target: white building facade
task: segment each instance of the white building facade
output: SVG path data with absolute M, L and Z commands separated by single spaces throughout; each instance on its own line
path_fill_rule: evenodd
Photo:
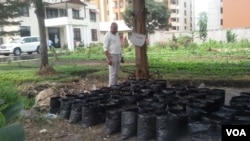
M 222 7 L 223 3 L 222 0 L 209 0 L 208 15 L 207 14 L 208 19 L 207 28 L 209 30 L 214 30 L 223 29 L 223 28 L 222 24 L 223 25 L 222 21 L 223 17 L 223 11 Z
M 45 21 L 46 33 L 47 39 L 52 41 L 54 47 L 59 48 L 66 48 L 72 51 L 81 43 L 87 46 L 92 43 L 99 43 L 99 26 L 98 11 L 96 5 L 86 4 L 78 0 L 66 0 L 61 2 L 61 0 L 57 2 L 56 0 L 43 0 L 47 2 L 45 9 Z M 22 21 L 20 26 L 12 26 L 4 27 L 3 31 L 4 30 L 20 30 L 20 35 L 15 36 L 39 36 L 39 31 L 37 18 L 35 12 L 35 10 L 33 6 L 30 7 L 23 7 L 21 11 L 23 15 L 18 19 Z M 4 44 L 10 42 L 12 37 L 1 37 Z M 52 1 L 53 3 L 48 2 Z
M 194 17 L 194 11 L 193 0 L 167 0 L 167 2 L 168 8 L 171 14 L 170 15 L 169 22 L 171 25 L 171 29 L 170 27 L 169 31 L 174 32 L 187 31 L 191 31 L 195 28 L 193 27 Z

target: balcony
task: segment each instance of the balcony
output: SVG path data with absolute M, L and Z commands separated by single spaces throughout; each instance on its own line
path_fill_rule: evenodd
M 57 18 L 45 19 L 45 25 L 46 27 L 57 26 L 62 26 L 70 24 L 75 25 L 86 25 L 87 23 L 85 19 L 84 21 L 84 18 L 75 19 L 74 17 L 74 19 L 69 17 L 59 17 Z

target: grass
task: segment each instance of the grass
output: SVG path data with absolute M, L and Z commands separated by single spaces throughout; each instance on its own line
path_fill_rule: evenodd
M 211 41 L 211 40 L 200 45 L 193 43 L 187 44 L 186 42 L 184 45 L 180 44 L 174 48 L 168 43 L 161 43 L 150 46 L 148 46 L 147 57 L 148 55 L 149 70 L 150 74 L 159 79 L 164 79 L 176 81 L 198 81 L 214 83 L 216 81 L 220 83 L 231 82 L 238 84 L 245 83 L 249 84 L 250 78 L 250 43 L 246 40 L 233 43 L 226 43 Z M 101 65 L 85 65 L 80 63 L 92 60 L 93 61 L 104 61 L 105 59 L 101 44 L 89 47 L 78 48 L 73 52 L 69 52 L 67 51 L 63 53 L 59 52 L 58 55 L 59 62 L 54 60 L 53 56 L 48 59 L 50 63 L 58 73 L 57 75 L 53 76 L 44 77 L 36 75 L 36 71 L 38 71 L 39 65 L 39 61 L 16 62 L 10 61 L 0 64 L 0 96 L 9 101 L 13 101 L 13 99 L 18 99 L 20 94 L 17 89 L 19 84 L 26 83 L 49 82 L 67 82 L 75 77 L 79 77 L 83 78 L 87 77 L 98 78 L 103 78 L 108 76 L 107 67 L 105 64 Z M 123 49 L 124 58 L 127 63 L 121 65 L 121 69 L 124 70 L 135 71 L 135 50 L 133 46 L 131 46 Z M 29 107 L 33 103 L 32 99 L 22 97 L 25 102 L 26 107 Z M 121 73 L 121 77 L 125 78 L 129 75 L 125 73 Z

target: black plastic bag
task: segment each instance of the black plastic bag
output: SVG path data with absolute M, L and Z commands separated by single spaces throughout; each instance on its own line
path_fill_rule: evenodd
M 136 136 L 137 132 L 137 110 L 135 109 L 128 109 L 130 110 L 126 110 L 122 111 L 121 118 L 121 139 L 127 139 L 131 137 Z
M 81 121 L 82 113 L 82 103 L 81 102 L 77 102 L 72 104 L 69 120 L 69 123 L 73 124 L 78 122 Z
M 154 139 L 156 138 L 156 119 L 155 115 L 154 115 L 151 113 L 147 113 L 143 114 L 139 114 L 138 118 L 137 135 L 137 141 L 142 141 Z
M 86 128 L 89 127 L 102 123 L 105 121 L 105 110 L 96 103 L 91 103 L 93 104 L 87 103 L 89 104 L 83 105 L 82 110 L 82 127 Z
M 72 98 L 61 98 L 60 101 L 60 116 L 63 118 L 68 120 L 70 116 L 70 113 L 73 100 Z
M 114 134 L 121 131 L 121 109 L 110 109 L 106 111 L 106 115 L 105 128 L 105 135 L 109 135 Z
M 50 100 L 50 105 L 49 112 L 53 114 L 58 114 L 60 111 L 60 103 L 61 105 L 60 98 L 62 97 L 57 96 L 59 97 L 51 97 Z

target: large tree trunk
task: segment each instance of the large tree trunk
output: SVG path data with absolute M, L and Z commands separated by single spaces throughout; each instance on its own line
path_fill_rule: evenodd
M 146 17 L 147 11 L 145 7 L 145 0 L 133 0 L 134 21 L 134 28 L 133 30 L 135 33 L 147 35 L 146 26 Z M 147 54 L 147 49 L 146 42 L 142 47 L 138 47 L 138 46 L 135 47 L 136 59 L 136 79 L 149 79 L 148 61 Z
M 55 74 L 55 70 L 51 67 L 49 66 L 48 55 L 48 49 L 46 37 L 45 24 L 45 13 L 44 6 L 42 2 L 42 0 L 35 0 L 35 6 L 36 10 L 35 12 L 37 17 L 39 29 L 40 43 L 40 47 L 41 61 L 40 68 L 38 72 L 38 74 L 42 75 L 46 75 Z

